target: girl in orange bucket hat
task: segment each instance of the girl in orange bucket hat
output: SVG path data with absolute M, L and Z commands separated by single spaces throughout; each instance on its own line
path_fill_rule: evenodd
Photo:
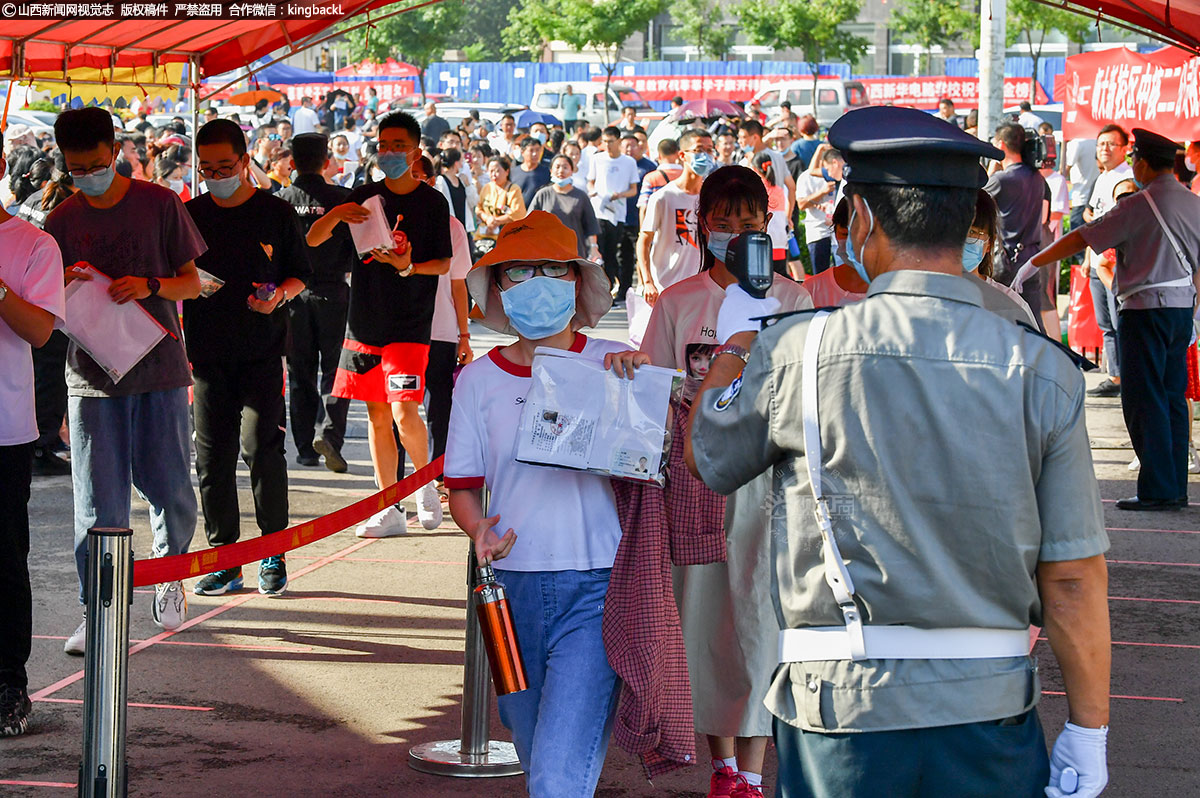
M 578 330 L 596 324 L 612 304 L 608 279 L 600 265 L 579 258 L 575 235 L 550 213 L 535 211 L 503 228 L 495 247 L 475 265 L 465 281 L 477 305 L 474 317 L 492 330 L 519 336 L 514 344 L 497 348 L 463 368 L 455 387 L 445 465 L 450 511 L 456 522 L 473 539 L 479 563 L 495 562 L 498 580 L 506 585 L 530 688 L 498 698 L 501 721 L 509 728 L 526 774 L 529 794 L 536 797 L 592 796 L 604 762 L 620 684 L 607 660 L 601 630 L 604 601 L 621 531 L 610 481 L 602 475 L 521 464 L 513 458 L 522 407 L 531 382 L 531 367 L 535 347 L 566 349 L 597 359 L 628 349 L 624 344 L 587 338 Z M 489 518 L 484 515 L 480 491 L 485 486 L 490 490 Z

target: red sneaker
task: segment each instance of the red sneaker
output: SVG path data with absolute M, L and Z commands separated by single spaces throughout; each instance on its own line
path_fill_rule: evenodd
M 736 778 L 736 784 L 733 788 L 730 794 L 731 798 L 764 798 L 763 788 L 760 786 L 752 786 L 739 774 Z
M 731 767 L 723 767 L 712 773 L 708 798 L 732 798 L 736 794 L 734 791 L 740 783 L 745 783 Z

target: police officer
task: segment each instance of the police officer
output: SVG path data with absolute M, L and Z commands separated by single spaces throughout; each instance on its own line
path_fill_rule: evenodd
M 1190 340 L 1197 293 L 1195 285 L 1200 249 L 1200 199 L 1174 178 L 1174 164 L 1180 145 L 1146 129 L 1134 129 L 1133 174 L 1142 190 L 1121 200 L 1105 215 L 1036 254 L 1030 261 L 1036 267 L 1071 255 L 1089 246 L 1096 252 L 1115 247 L 1119 255 L 1112 288 L 1119 304 L 1118 349 L 1121 353 L 1122 410 L 1133 447 L 1141 463 L 1136 496 L 1116 502 L 1119 509 L 1141 511 L 1177 510 L 1187 506 L 1188 417 L 1185 396 L 1187 377 L 1185 354 Z
M 317 466 L 322 455 L 327 468 L 340 474 L 348 469 L 342 453 L 350 400 L 332 396 L 332 390 L 346 326 L 349 292 L 346 276 L 357 255 L 347 227 L 341 226 L 330 240 L 311 250 L 313 277 L 306 289 L 288 305 L 290 328 L 288 359 L 288 376 L 292 432 L 297 448 L 297 462 L 307 466 Z M 276 194 L 295 208 L 304 232 L 330 209 L 343 203 L 351 190 L 327 183 L 322 175 L 329 159 L 327 137 L 321 134 L 305 133 L 291 138 L 293 160 L 298 174 L 290 186 Z M 322 423 L 320 434 L 316 434 L 317 423 Z
M 695 402 L 686 452 L 690 468 L 713 489 L 726 495 L 770 468 L 783 511 L 773 517 L 781 662 L 765 702 L 773 714 L 781 796 L 788 798 L 881 796 L 1096 796 L 1105 787 L 1110 650 L 1104 553 L 1108 546 L 1084 420 L 1084 381 L 1074 364 L 1055 344 L 982 308 L 978 281 L 963 278 L 962 251 L 983 180 L 978 159 L 1000 157 L 997 149 L 930 115 L 904 108 L 870 107 L 845 114 L 829 131 L 830 142 L 847 156 L 846 194 L 851 200 L 848 259 L 871 285 L 866 300 L 838 310 L 795 313 L 756 333 L 769 304 L 731 285 L 718 320 L 719 347 Z M 1036 706 L 1041 691 L 1027 633 L 1030 625 L 1043 625 L 1063 673 L 1070 715 L 1048 762 Z

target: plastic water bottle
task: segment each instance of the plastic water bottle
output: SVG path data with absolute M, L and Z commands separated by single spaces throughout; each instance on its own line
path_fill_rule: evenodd
M 271 282 L 267 282 L 259 285 L 255 290 L 255 297 L 259 300 L 265 302 L 270 301 L 275 294 L 277 287 L 275 283 Z

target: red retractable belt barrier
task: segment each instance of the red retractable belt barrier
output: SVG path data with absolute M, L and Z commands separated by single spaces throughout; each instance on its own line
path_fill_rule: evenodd
M 442 472 L 444 457 L 439 458 L 403 480 L 368 497 L 329 514 L 278 532 L 228 545 L 185 554 L 137 560 L 134 569 L 134 586 L 140 587 L 189 578 L 241 565 L 296 549 L 327 537 L 360 522 L 407 497 Z

